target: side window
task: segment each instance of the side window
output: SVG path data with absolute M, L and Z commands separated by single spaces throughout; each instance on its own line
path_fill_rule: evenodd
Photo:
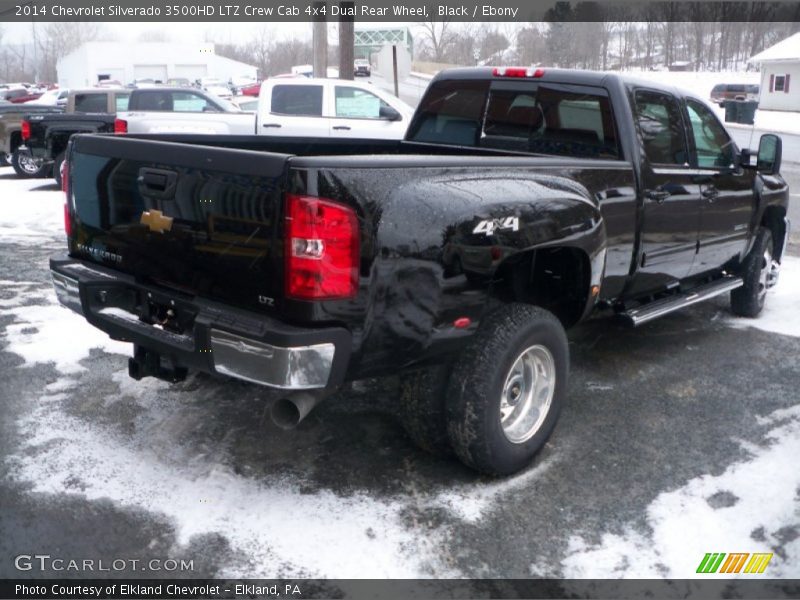
M 323 87 L 319 85 L 275 85 L 272 90 L 271 107 L 271 113 L 276 114 L 299 116 L 322 116 Z
M 107 96 L 103 93 L 88 93 L 86 94 L 76 94 L 75 99 L 75 112 L 92 113 L 105 113 L 107 110 Z
M 335 117 L 376 119 L 380 118 L 380 108 L 389 106 L 375 95 L 367 91 L 352 87 L 340 86 L 335 86 Z
M 686 102 L 697 158 L 697 166 L 703 168 L 713 168 L 728 167 L 732 165 L 734 161 L 735 149 L 734 145 L 724 128 L 710 110 L 702 104 L 690 99 Z
M 646 157 L 652 164 L 669 164 L 684 165 L 688 163 L 684 132 L 679 106 L 675 98 L 666 94 L 640 90 L 635 93 L 636 118 Z
M 127 111 L 128 108 L 129 94 L 117 94 L 115 98 L 116 112 L 122 112 Z
M 478 134 L 489 82 L 480 80 L 445 80 L 431 84 L 425 94 L 416 112 L 416 116 L 409 129 L 408 138 L 413 141 L 468 146 L 475 146 Z
M 178 112 L 203 112 L 208 110 L 213 111 L 219 111 L 219 109 L 207 99 L 201 95 L 189 92 L 172 92 L 172 99 L 173 111 Z
M 481 140 L 481 146 L 509 150 L 558 155 L 603 158 L 616 158 L 620 156 L 610 103 L 606 93 L 598 88 L 586 87 L 584 92 L 579 86 L 564 87 L 553 85 L 494 86 L 490 91 Z

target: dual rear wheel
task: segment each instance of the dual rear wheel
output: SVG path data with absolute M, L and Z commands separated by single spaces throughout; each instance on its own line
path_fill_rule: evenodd
M 569 364 L 567 339 L 564 329 L 556 317 L 542 308 L 523 304 L 510 304 L 489 315 L 451 367 L 440 367 L 416 372 L 406 377 L 402 388 L 403 419 L 407 430 L 416 443 L 425 449 L 440 454 L 454 453 L 462 462 L 481 472 L 494 475 L 508 475 L 525 467 L 546 442 L 556 423 L 565 397 Z

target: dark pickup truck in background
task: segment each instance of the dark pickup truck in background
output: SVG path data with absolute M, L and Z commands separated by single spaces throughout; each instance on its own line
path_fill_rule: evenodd
M 22 126 L 22 137 L 23 145 L 20 149 L 20 153 L 24 160 L 35 166 L 36 172 L 30 176 L 39 177 L 50 175 L 61 185 L 61 165 L 70 136 L 77 133 L 94 133 L 113 132 L 116 112 L 127 109 L 131 90 L 122 88 L 91 88 L 83 90 L 70 91 L 63 114 L 52 113 L 30 114 L 25 117 Z
M 569 363 L 566 329 L 603 307 L 638 325 L 696 302 L 729 292 L 734 314 L 756 317 L 777 277 L 787 233 L 788 187 L 779 173 L 781 142 L 775 135 L 762 136 L 757 158 L 738 148 L 708 106 L 698 98 L 658 84 L 602 73 L 518 68 L 445 70 L 432 80 L 402 142 L 384 142 L 209 136 L 75 136 L 68 151 L 66 225 L 69 253 L 51 258 L 51 270 L 59 300 L 115 339 L 134 343 L 129 374 L 178 381 L 191 369 L 238 378 L 283 390 L 271 407 L 273 420 L 281 427 L 293 427 L 320 401 L 349 380 L 401 373 L 403 421 L 412 438 L 429 451 L 453 452 L 465 463 L 485 473 L 506 474 L 523 468 L 550 436 L 565 398 Z
M 70 136 L 80 133 L 113 133 L 119 122 L 116 117 L 118 112 L 135 111 L 163 111 L 164 98 L 169 98 L 171 94 L 190 96 L 213 107 L 221 111 L 225 110 L 224 102 L 203 91 L 160 86 L 152 88 L 128 89 L 93 89 L 80 91 L 70 95 L 64 115 L 31 115 L 26 121 L 23 152 L 27 153 L 37 165 L 49 170 L 61 186 L 61 168 Z
M 54 106 L 44 105 L 25 104 L 21 105 L 8 103 L 8 105 L 0 105 L 0 162 L 6 162 L 12 166 L 19 177 L 35 177 L 39 171 L 39 167 L 30 158 L 27 154 L 22 157 L 18 150 L 23 144 L 22 135 L 22 123 L 25 116 L 35 114 L 58 114 L 63 112 L 63 108 Z

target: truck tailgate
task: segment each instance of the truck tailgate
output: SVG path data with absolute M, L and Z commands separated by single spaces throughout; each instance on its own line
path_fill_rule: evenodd
M 279 220 L 288 155 L 110 136 L 75 136 L 69 157 L 70 209 L 73 215 L 70 239 L 70 253 L 134 275 L 138 280 L 147 281 L 190 294 L 199 295 L 244 307 L 267 309 L 282 292 Z

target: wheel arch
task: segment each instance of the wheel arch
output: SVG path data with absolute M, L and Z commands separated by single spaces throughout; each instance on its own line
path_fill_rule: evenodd
M 770 230 L 772 234 L 774 259 L 780 262 L 785 249 L 784 245 L 786 237 L 786 218 L 787 212 L 786 207 L 779 205 L 769 205 L 764 210 L 760 220 L 759 225 Z
M 585 248 L 572 245 L 548 245 L 529 249 L 515 254 L 505 260 L 499 265 L 488 291 L 490 301 L 505 303 L 517 302 L 539 306 L 553 313 L 567 329 L 587 316 L 594 305 L 605 260 L 605 250 L 598 251 L 593 258 Z

